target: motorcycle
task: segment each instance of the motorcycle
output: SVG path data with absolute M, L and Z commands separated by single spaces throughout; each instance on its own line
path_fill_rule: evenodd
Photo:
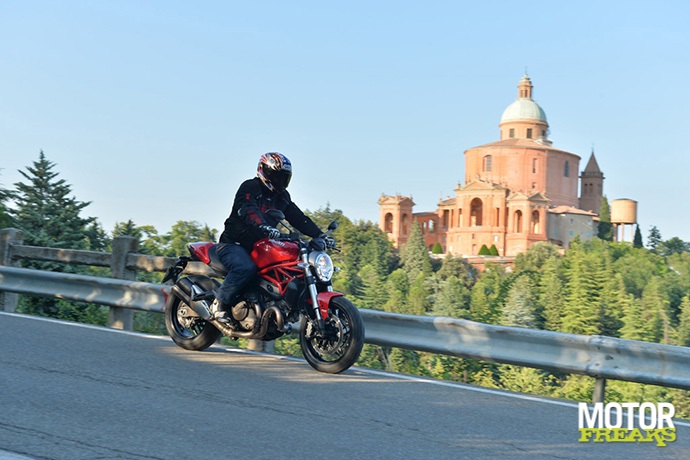
M 190 257 L 182 256 L 167 271 L 163 281 L 172 280 L 174 284 L 166 301 L 165 310 L 166 329 L 174 342 L 183 349 L 204 350 L 217 341 L 221 334 L 231 338 L 243 338 L 270 341 L 292 332 L 293 324 L 299 324 L 299 340 L 302 353 L 309 364 L 316 370 L 327 373 L 340 373 L 352 366 L 361 354 L 364 338 L 364 325 L 358 309 L 342 294 L 332 290 L 331 279 L 336 270 L 321 237 L 306 241 L 287 226 L 283 212 L 269 209 L 268 214 L 275 218 L 288 232 L 275 239 L 264 238 L 254 244 L 250 257 L 258 268 L 257 276 L 241 293 L 236 304 L 229 308 L 230 321 L 221 321 L 210 312 L 210 304 L 215 298 L 213 291 L 221 285 L 217 279 L 202 275 L 192 274 L 179 278 L 190 261 L 200 261 L 209 266 L 217 277 L 222 278 L 228 274 L 217 254 L 215 242 L 199 242 L 189 244 Z M 331 233 L 338 227 L 334 220 L 322 237 Z

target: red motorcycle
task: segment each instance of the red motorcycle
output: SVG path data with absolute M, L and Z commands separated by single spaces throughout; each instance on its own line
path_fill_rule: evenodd
M 180 277 L 189 261 L 200 261 L 208 265 L 220 279 L 228 273 L 216 254 L 216 244 L 208 242 L 193 243 L 188 246 L 191 257 L 181 256 L 175 265 L 168 269 L 163 281 L 173 280 L 174 284 L 165 306 L 166 328 L 173 341 L 180 347 L 191 350 L 204 350 L 217 341 L 221 334 L 234 338 L 256 339 L 270 341 L 292 332 L 292 325 L 298 323 L 301 350 L 308 363 L 317 370 L 328 373 L 340 373 L 353 365 L 361 353 L 364 337 L 363 321 L 357 308 L 340 293 L 333 291 L 330 280 L 336 269 L 320 238 L 305 242 L 295 231 L 275 239 L 264 238 L 256 242 L 250 255 L 258 269 L 257 276 L 241 294 L 238 302 L 229 309 L 232 319 L 229 323 L 215 320 L 208 307 L 214 298 L 213 290 L 220 286 L 220 281 L 200 274 Z M 281 211 L 270 210 L 274 217 L 289 231 Z M 338 227 L 334 221 L 328 228 L 328 235 Z

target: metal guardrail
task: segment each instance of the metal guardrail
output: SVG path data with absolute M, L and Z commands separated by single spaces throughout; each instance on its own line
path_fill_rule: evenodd
M 488 361 L 584 375 L 596 378 L 601 394 L 594 399 L 603 399 L 604 378 L 673 387 L 690 390 L 690 348 L 598 336 L 586 336 L 520 328 L 490 325 L 464 320 L 445 317 L 423 317 L 361 309 L 365 325 L 365 342 L 378 345 L 396 347 Z M 40 295 L 146 311 L 161 312 L 170 287 L 164 285 L 0 266 L 0 290 L 17 293 Z

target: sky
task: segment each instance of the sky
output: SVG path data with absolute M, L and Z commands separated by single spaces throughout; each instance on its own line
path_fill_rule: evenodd
M 657 226 L 664 240 L 675 236 L 689 242 L 690 100 L 690 1 L 582 1 L 576 2 L 442 1 L 193 1 L 0 0 L 0 185 L 11 189 L 43 151 L 78 200 L 91 202 L 82 215 L 96 217 L 106 231 L 127 220 L 167 233 L 178 220 L 195 221 L 221 230 L 240 182 L 254 176 L 261 153 L 281 151 L 293 162 L 292 198 L 303 210 L 340 209 L 349 219 L 378 221 L 380 194 L 413 196 L 415 212 L 432 211 L 464 181 L 464 150 L 499 140 L 500 114 L 517 98 L 517 84 L 526 71 L 534 84 L 533 99 L 546 111 L 553 147 L 580 155 L 582 171 L 593 149 L 605 177 L 604 193 L 609 200 L 624 198 L 638 200 L 638 220 L 645 243 L 650 227 Z

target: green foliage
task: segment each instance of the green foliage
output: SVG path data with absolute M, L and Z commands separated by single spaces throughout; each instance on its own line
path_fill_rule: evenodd
M 423 238 L 423 234 L 419 223 L 415 221 L 412 227 L 410 235 L 406 243 L 400 248 L 400 258 L 403 270 L 407 273 L 411 281 L 417 278 L 420 273 L 425 277 L 432 273 L 432 267 L 430 255 Z
M 501 313 L 500 324 L 507 326 L 514 326 L 528 328 L 534 328 L 538 326 L 539 321 L 537 315 L 537 310 L 536 306 L 537 300 L 537 293 L 533 282 L 529 276 L 519 276 L 512 284 L 509 291 Z
M 58 179 L 58 173 L 54 171 L 55 163 L 48 161 L 42 150 L 39 155 L 39 160 L 35 162 L 24 171 L 19 171 L 24 178 L 23 182 L 15 183 L 16 191 L 11 194 L 15 204 L 15 208 L 10 210 L 15 225 L 22 231 L 24 243 L 28 245 L 59 248 L 80 249 L 91 249 L 91 243 L 85 236 L 87 226 L 94 222 L 94 218 L 82 218 L 81 211 L 91 203 L 82 202 L 71 196 L 71 186 L 63 179 Z
M 432 254 L 443 254 L 443 250 L 441 244 L 438 242 L 437 242 L 433 245 L 432 250 Z
M 641 232 L 638 224 L 636 227 L 634 238 L 633 241 L 633 246 L 636 248 L 641 248 L 644 246 L 643 243 Z
M 603 196 L 599 212 L 599 217 L 600 221 L 598 227 L 598 237 L 603 240 L 608 241 L 613 241 L 613 227 L 611 223 L 610 208 L 608 201 L 606 196 Z
M 494 256 L 499 256 L 499 253 L 497 248 L 494 243 L 492 245 L 489 249 L 489 255 Z
M 652 226 L 649 233 L 648 238 L 648 248 L 653 252 L 657 252 L 657 247 L 661 244 L 662 240 L 661 234 L 659 230 L 656 226 Z
M 484 244 L 483 244 L 480 249 L 478 253 L 478 255 L 482 256 L 486 256 L 491 255 L 490 251 L 486 245 Z

